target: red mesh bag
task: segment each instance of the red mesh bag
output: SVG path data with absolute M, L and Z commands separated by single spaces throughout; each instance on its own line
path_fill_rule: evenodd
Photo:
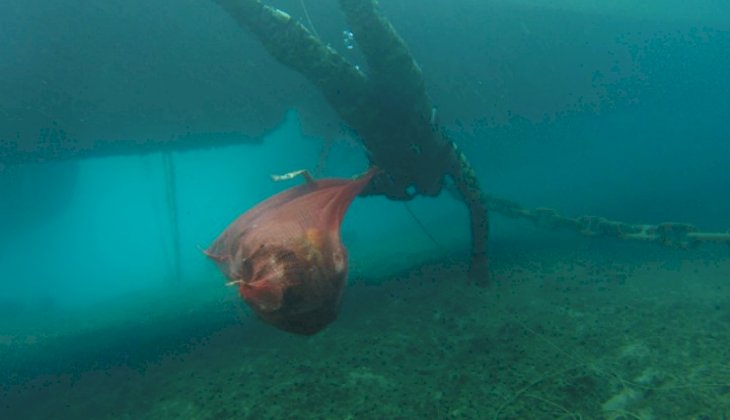
M 336 318 L 347 275 L 347 252 L 341 241 L 340 228 L 344 215 L 352 201 L 368 183 L 378 169 L 371 168 L 367 173 L 355 179 L 312 179 L 304 172 L 307 182 L 274 195 L 243 214 L 227 227 L 204 253 L 215 261 L 232 285 L 237 285 L 241 296 L 259 317 L 266 322 L 289 332 L 309 335 L 318 332 Z

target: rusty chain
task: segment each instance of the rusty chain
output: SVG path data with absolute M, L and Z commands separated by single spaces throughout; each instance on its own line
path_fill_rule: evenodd
M 546 208 L 525 209 L 518 204 L 512 201 L 486 196 L 485 198 L 488 208 L 507 217 L 527 219 L 540 228 L 557 229 L 564 228 L 574 230 L 585 236 L 596 237 L 611 237 L 622 239 L 656 243 L 666 247 L 680 249 L 688 249 L 704 243 L 723 243 L 730 246 L 730 230 L 723 232 L 700 232 L 694 225 L 683 223 L 639 224 L 631 224 L 623 222 L 610 220 L 597 216 L 581 216 L 572 218 L 561 215 L 554 209 Z

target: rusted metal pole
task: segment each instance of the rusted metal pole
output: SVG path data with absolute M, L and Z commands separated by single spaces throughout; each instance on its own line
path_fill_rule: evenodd
M 382 173 L 375 177 L 364 193 L 382 195 L 394 200 L 409 200 L 418 195 L 435 196 L 442 191 L 445 176 L 451 177 L 470 214 L 472 245 L 470 276 L 478 284 L 488 284 L 487 242 L 488 238 L 488 211 L 476 174 L 466 158 L 438 126 L 434 117 L 435 110 L 429 100 L 421 70 L 409 52 L 405 44 L 388 20 L 380 13 L 375 0 L 340 0 L 340 6 L 368 63 L 367 75 L 313 35 L 301 24 L 282 11 L 263 4 L 257 0 L 216 0 L 240 25 L 251 31 L 278 61 L 302 74 L 319 89 L 336 112 L 356 133 L 366 148 L 371 162 L 382 169 Z

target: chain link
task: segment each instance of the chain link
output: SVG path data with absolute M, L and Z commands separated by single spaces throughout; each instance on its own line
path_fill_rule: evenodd
M 645 224 L 631 224 L 623 222 L 609 220 L 603 217 L 587 215 L 571 218 L 559 214 L 556 210 L 548 208 L 527 209 L 512 201 L 486 196 L 486 202 L 489 209 L 510 218 L 519 218 L 529 220 L 540 228 L 553 229 L 565 228 L 574 230 L 585 236 L 594 237 L 610 237 L 628 240 L 651 242 L 670 248 L 683 249 L 690 249 L 704 243 L 723 243 L 730 246 L 730 231 L 722 232 L 700 232 L 694 225 L 683 223 L 662 223 L 657 225 Z

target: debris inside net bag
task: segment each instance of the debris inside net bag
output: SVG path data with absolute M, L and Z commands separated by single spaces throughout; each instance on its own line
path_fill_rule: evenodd
M 347 252 L 341 240 L 340 227 L 345 214 L 351 203 L 379 170 L 374 167 L 356 179 L 312 179 L 306 171 L 295 172 L 279 178 L 290 178 L 302 174 L 306 179 L 306 183 L 286 190 L 263 201 L 233 221 L 204 253 L 214 261 L 229 280 L 228 284 L 237 286 L 242 297 L 262 321 L 289 332 L 310 335 L 320 331 L 337 317 L 348 270 Z

